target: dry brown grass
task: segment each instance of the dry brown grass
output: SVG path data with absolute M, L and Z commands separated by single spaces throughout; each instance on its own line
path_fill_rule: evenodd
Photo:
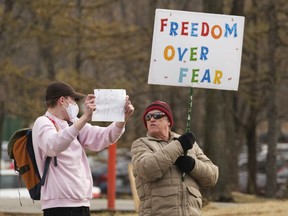
M 202 216 L 288 216 L 288 200 L 272 200 L 261 198 L 251 195 L 246 195 L 238 193 L 232 193 L 236 203 L 216 203 L 212 202 L 205 206 L 202 211 Z M 92 213 L 91 216 L 137 216 L 136 212 L 98 212 L 96 213 Z M 26 214 L 0 213 L 0 216 L 43 216 L 38 214 Z
M 288 201 L 266 201 L 268 202 L 256 203 L 237 204 L 233 206 L 231 206 L 221 207 L 213 205 L 209 205 L 203 209 L 202 214 L 204 216 L 277 216 L 287 216 L 288 214 Z
M 261 216 L 288 216 L 288 200 L 271 200 L 257 197 L 253 195 L 247 195 L 239 193 L 232 193 L 236 203 L 225 203 L 227 204 L 219 203 L 210 203 L 202 209 L 202 216 Z
M 248 195 L 247 199 L 240 203 L 226 204 L 211 203 L 204 207 L 202 211 L 202 216 L 288 216 L 288 201 L 278 200 L 268 200 L 250 197 Z M 137 213 L 125 213 L 121 212 L 111 213 L 106 212 L 104 213 L 95 213 L 90 216 L 137 216 Z
M 248 195 L 239 193 L 233 193 L 233 198 L 234 196 L 235 203 L 215 203 L 213 202 L 204 207 L 202 211 L 202 216 L 288 216 L 288 200 L 271 200 L 257 197 L 252 195 Z M 129 213 L 117 212 L 111 213 L 106 212 L 101 214 L 97 213 L 90 216 L 137 216 L 137 213 Z

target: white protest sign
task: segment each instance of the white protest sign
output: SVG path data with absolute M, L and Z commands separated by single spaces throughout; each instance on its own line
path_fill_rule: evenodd
M 156 9 L 153 37 L 150 65 L 148 80 L 148 84 L 168 85 L 228 90 L 238 90 L 240 71 L 243 39 L 244 27 L 244 17 L 238 16 L 201 13 L 172 10 Z
M 96 105 L 96 109 L 93 113 L 92 117 L 92 121 L 105 121 L 110 122 L 115 121 L 124 122 L 125 114 L 124 115 L 124 110 L 126 99 L 126 90 L 122 89 L 94 89 L 95 101 Z

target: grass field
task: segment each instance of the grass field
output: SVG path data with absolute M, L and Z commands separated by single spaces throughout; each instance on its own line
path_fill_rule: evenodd
M 277 200 L 275 201 L 266 201 L 246 203 L 228 204 L 227 205 L 221 204 L 217 204 L 211 203 L 204 207 L 202 211 L 202 216 L 288 216 L 288 201 Z M 112 213 L 106 212 L 101 213 L 95 213 L 90 216 L 137 216 L 137 213 L 132 213 L 116 212 Z
M 254 203 L 238 204 L 229 206 L 221 207 L 213 205 L 209 205 L 204 208 L 202 212 L 202 216 L 287 216 L 288 214 L 288 201 L 268 201 L 259 203 Z
M 202 216 L 288 216 L 288 200 L 271 200 L 257 197 L 250 195 L 246 195 L 238 193 L 234 193 L 233 196 L 235 200 L 235 203 L 210 203 L 202 209 Z M 135 213 L 113 212 L 115 213 L 107 212 L 92 214 L 92 216 L 137 216 L 137 214 Z
M 257 197 L 253 195 L 249 195 L 238 193 L 232 193 L 235 200 L 235 203 L 220 204 L 210 203 L 203 208 L 202 215 L 205 216 L 288 216 L 288 200 L 274 200 L 262 198 Z
M 203 208 L 202 212 L 202 216 L 288 216 L 288 200 L 271 200 L 257 197 L 250 195 L 246 195 L 238 193 L 234 193 L 233 196 L 235 200 L 235 203 L 217 203 L 211 202 Z M 91 213 L 91 216 L 137 216 L 137 213 L 133 212 L 98 212 L 94 213 Z M 0 211 L 0 216 L 42 216 L 42 214 L 25 214 L 1 213 Z

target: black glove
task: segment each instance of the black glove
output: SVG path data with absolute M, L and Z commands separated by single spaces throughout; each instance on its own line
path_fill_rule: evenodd
M 180 171 L 187 173 L 185 172 L 191 172 L 195 166 L 195 162 L 194 158 L 193 158 L 190 156 L 184 155 L 186 156 L 179 156 L 175 162 L 175 165 L 177 165 Z
M 184 151 L 185 152 L 192 148 L 195 141 L 195 137 L 193 133 L 189 131 L 190 132 L 187 132 L 182 135 L 178 138 L 178 140 L 180 143 Z

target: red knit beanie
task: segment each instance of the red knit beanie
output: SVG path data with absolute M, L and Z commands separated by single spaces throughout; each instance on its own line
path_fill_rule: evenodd
M 142 117 L 143 121 L 144 124 L 147 129 L 147 123 L 145 119 L 145 115 L 149 112 L 156 109 L 162 111 L 168 118 L 170 122 L 170 127 L 172 127 L 174 122 L 173 120 L 173 116 L 172 111 L 169 105 L 166 103 L 160 100 L 157 100 L 149 105 L 145 110 Z

